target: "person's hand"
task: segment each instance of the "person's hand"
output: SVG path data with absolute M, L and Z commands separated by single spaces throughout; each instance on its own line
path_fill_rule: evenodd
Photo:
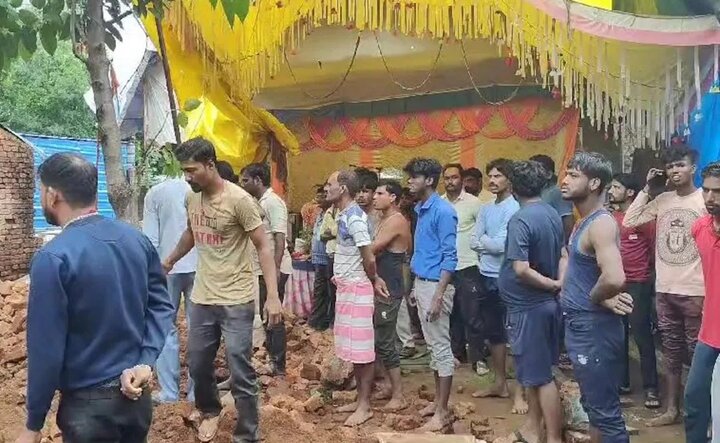
M 613 297 L 605 300 L 600 303 L 601 305 L 610 310 L 615 314 L 624 316 L 632 313 L 633 309 L 633 301 L 632 296 L 626 293 L 621 293 Z
M 15 441 L 15 443 L 39 443 L 41 440 L 41 436 L 40 432 L 32 431 L 25 428 L 19 435 Z
M 562 288 L 562 281 L 558 280 L 554 280 L 551 288 L 553 293 L 557 294 L 561 292 Z
M 376 278 L 373 285 L 374 287 L 375 293 L 384 298 L 389 298 L 390 296 L 389 290 L 387 286 L 385 281 L 381 278 L 380 277 L 376 277 Z
M 438 296 L 436 295 L 433 299 L 430 310 L 427 314 L 427 321 L 432 322 L 436 321 L 439 317 L 442 311 L 443 299 L 442 295 Z
M 162 262 L 162 267 L 165 274 L 169 274 L 173 268 L 175 266 L 168 261 L 166 260 Z
M 656 168 L 651 168 L 648 172 L 646 179 L 646 182 L 649 182 L 656 177 L 660 176 L 664 176 L 666 173 L 664 170 Z
M 142 394 L 144 387 L 148 385 L 152 377 L 152 369 L 147 365 L 138 365 L 134 367 L 126 369 L 122 372 L 120 379 L 121 385 L 120 390 L 126 397 L 132 400 L 138 400 Z
M 268 326 L 274 326 L 279 324 L 283 321 L 282 306 L 278 297 L 268 298 L 265 303 L 263 317 Z

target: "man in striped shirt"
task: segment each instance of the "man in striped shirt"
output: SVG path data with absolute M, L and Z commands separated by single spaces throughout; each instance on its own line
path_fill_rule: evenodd
M 334 328 L 335 350 L 340 359 L 353 363 L 358 392 L 358 401 L 340 408 L 337 412 L 353 412 L 345 422 L 345 426 L 358 426 L 373 417 L 370 402 L 375 362 L 373 316 L 374 312 L 374 292 L 385 297 L 389 296 L 387 288 L 382 279 L 377 277 L 375 259 L 371 247 L 371 241 L 367 214 L 354 202 L 359 189 L 359 181 L 356 173 L 349 170 L 332 173 L 327 182 L 327 200 L 336 206 L 339 211 L 337 217 L 338 230 L 333 272 L 337 288 L 336 299 L 336 312 Z

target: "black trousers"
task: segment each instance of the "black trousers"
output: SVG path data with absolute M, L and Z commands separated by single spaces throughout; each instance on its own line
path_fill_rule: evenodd
M 71 392 L 62 394 L 57 415 L 57 424 L 62 433 L 63 441 L 67 443 L 92 443 L 96 442 L 119 443 L 146 443 L 152 420 L 152 401 L 149 391 L 144 392 L 140 399 L 136 401 L 126 398 L 120 391 L 119 385 L 110 387 L 95 388 Z
M 309 326 L 316 330 L 321 331 L 329 329 L 334 324 L 336 290 L 335 286 L 332 282 L 333 270 L 332 261 L 327 265 L 315 265 L 315 276 L 312 299 L 312 310 L 308 322 Z
M 276 374 L 281 375 L 285 375 L 286 365 L 286 331 L 284 322 L 282 322 L 272 327 L 265 323 L 265 331 L 266 335 L 265 346 Z M 259 279 L 260 313 L 264 315 L 264 309 L 267 298 L 267 289 L 264 278 L 260 275 Z M 289 277 L 287 274 L 279 273 L 278 293 L 281 303 L 284 301 L 285 287 Z
M 254 302 L 244 304 L 224 306 L 220 305 L 208 305 L 190 303 L 188 351 L 190 374 L 195 383 L 195 398 L 196 408 L 207 416 L 218 416 L 222 408 L 216 382 L 214 363 L 222 336 L 225 342 L 226 356 L 231 376 L 231 390 L 238 416 L 232 439 L 232 443 L 256 443 L 260 441 L 259 434 L 258 390 L 256 373 L 252 363 L 252 336 L 255 313 Z
M 658 389 L 658 377 L 655 345 L 652 333 L 653 311 L 654 300 L 653 293 L 653 282 L 647 281 L 645 282 L 630 282 L 626 283 L 626 289 L 633 299 L 633 312 L 628 316 L 623 317 L 625 328 L 624 368 L 622 386 L 630 388 L 629 361 L 629 334 L 633 336 L 640 353 L 640 362 L 643 386 L 643 390 Z
M 453 276 L 453 284 L 455 288 L 454 302 L 450 320 L 451 346 L 454 356 L 462 362 L 469 360 L 472 364 L 483 358 L 484 338 L 484 326 L 481 303 L 483 295 L 483 285 L 481 279 L 481 275 L 477 266 L 472 266 L 455 272 Z

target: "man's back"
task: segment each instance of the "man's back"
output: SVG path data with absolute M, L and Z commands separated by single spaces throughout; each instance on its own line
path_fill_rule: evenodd
M 563 230 L 561 218 L 555 209 L 543 202 L 539 201 L 523 205 L 513 216 L 508 225 L 508 234 L 505 260 L 501 269 L 499 282 L 502 296 L 505 301 L 509 311 L 522 311 L 554 299 L 554 294 L 527 285 L 520 280 L 513 268 L 513 261 L 527 261 L 531 268 L 546 277 L 553 279 L 558 279 L 558 268 L 563 242 Z
M 186 195 L 190 192 L 190 187 L 185 180 L 178 178 L 172 178 L 164 181 L 152 187 L 145 196 L 143 223 L 143 231 L 157 249 L 161 260 L 167 258 L 174 249 L 187 226 L 188 215 L 185 206 Z M 197 265 L 197 255 L 194 248 L 184 257 L 176 263 L 171 273 L 188 273 L 195 272 Z
M 141 233 L 127 224 L 95 215 L 71 223 L 52 241 L 36 254 L 31 269 L 31 290 L 28 311 L 29 376 L 34 382 L 28 393 L 29 415 L 49 404 L 54 390 L 74 390 L 94 386 L 117 378 L 123 370 L 140 363 L 152 365 L 160 352 L 171 325 L 174 311 L 165 286 L 165 279 L 156 250 Z M 146 318 L 149 304 L 163 313 L 160 318 Z

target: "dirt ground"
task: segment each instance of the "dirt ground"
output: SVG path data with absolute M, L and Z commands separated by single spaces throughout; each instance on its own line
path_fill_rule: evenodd
M 376 409 L 374 418 L 359 428 L 351 429 L 341 426 L 348 414 L 333 414 L 335 407 L 351 400 L 353 391 L 344 391 L 349 378 L 349 368 L 333 356 L 331 333 L 316 333 L 298 322 L 290 322 L 288 341 L 288 375 L 283 381 L 263 375 L 265 352 L 261 347 L 256 351 L 254 362 L 260 375 L 261 395 L 261 434 L 266 443 L 310 443 L 371 442 L 376 432 L 412 432 L 423 424 L 417 412 L 432 400 L 433 380 L 422 359 L 403 361 L 404 387 L 410 406 L 399 414 L 385 414 Z M 24 407 L 27 372 L 25 357 L 25 330 L 27 282 L 0 283 L 0 416 L 0 443 L 11 442 L 23 427 L 26 414 Z M 459 367 L 454 382 L 454 391 L 451 398 L 456 418 L 454 432 L 458 434 L 473 434 L 479 439 L 489 441 L 507 435 L 522 423 L 522 417 L 510 414 L 511 401 L 507 399 L 473 399 L 470 393 L 491 382 L 491 376 L 479 377 L 467 367 Z M 186 419 L 193 407 L 187 401 L 172 405 L 162 405 L 155 408 L 150 443 L 180 443 L 196 441 L 194 431 Z M 635 404 L 624 409 L 628 425 L 638 430 L 630 441 L 641 443 L 674 443 L 685 440 L 681 426 L 647 429 L 642 422 L 655 414 L 642 407 L 642 394 L 631 397 Z M 229 442 L 234 422 L 234 408 L 228 408 L 222 420 L 216 442 Z M 62 437 L 53 421 L 57 397 L 43 432 L 43 442 L 62 442 Z M 218 378 L 228 375 L 221 352 L 218 361 Z M 184 325 L 181 325 L 181 336 L 185 336 Z M 381 406 L 385 402 L 379 401 L 374 406 Z M 634 375 L 640 372 L 633 368 Z

